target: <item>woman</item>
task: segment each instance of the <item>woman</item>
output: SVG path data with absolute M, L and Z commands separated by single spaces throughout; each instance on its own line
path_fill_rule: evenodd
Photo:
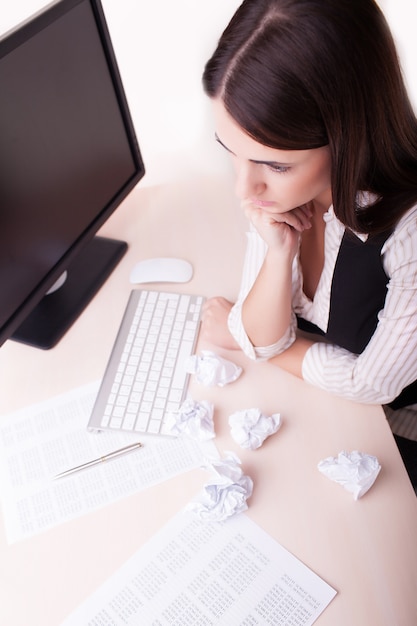
M 314 385 L 355 401 L 383 404 L 413 484 L 417 483 L 417 122 L 405 89 L 392 37 L 383 15 L 373 0 L 245 0 L 232 18 L 204 72 L 203 86 L 213 102 L 217 140 L 230 154 L 236 170 L 236 190 L 251 225 L 239 299 L 234 305 L 221 297 L 208 300 L 203 319 L 203 332 L 213 342 L 227 348 L 240 347 L 252 359 L 267 359 Z M 297 327 L 313 334 L 298 333 Z

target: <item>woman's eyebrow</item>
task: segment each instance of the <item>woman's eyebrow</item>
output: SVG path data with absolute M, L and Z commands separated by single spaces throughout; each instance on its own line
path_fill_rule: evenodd
M 215 140 L 228 152 L 232 154 L 233 154 L 231 150 L 221 141 L 216 132 L 215 135 Z
M 288 163 L 273 161 L 263 160 L 249 159 L 249 161 L 255 164 L 271 166 L 288 167 L 289 167 L 294 164 L 290 163 Z M 234 154 L 220 139 L 216 132 L 215 136 L 215 140 L 229 153 L 234 155 Z

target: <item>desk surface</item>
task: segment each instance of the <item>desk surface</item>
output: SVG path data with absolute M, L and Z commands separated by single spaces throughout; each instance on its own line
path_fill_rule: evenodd
M 234 450 L 240 458 L 245 472 L 254 479 L 254 491 L 247 514 L 285 547 L 339 592 L 316 623 L 322 626 L 395 626 L 414 626 L 417 613 L 417 502 L 381 408 L 356 404 L 326 394 L 266 363 L 252 364 L 239 352 L 221 354 L 244 366 L 244 374 L 237 382 L 222 389 L 203 389 L 193 382 L 193 397 L 211 399 L 216 407 L 215 424 L 219 451 Z M 151 256 L 183 256 L 192 262 L 196 271 L 190 283 L 170 289 L 234 298 L 238 287 L 245 242 L 243 220 L 228 181 L 198 180 L 155 188 L 137 187 L 102 230 L 102 234 L 127 240 L 130 246 L 124 259 L 84 313 L 55 349 L 44 352 L 8 341 L 0 350 L 0 415 L 101 378 L 131 287 L 127 279 L 134 261 Z M 0 623 L 9 626 L 56 626 L 193 497 L 207 478 L 197 469 L 21 543 L 8 545 L 0 521 Z M 359 501 L 316 471 L 317 461 L 343 450 L 357 449 L 377 456 L 383 468 L 372 490 Z M 234 410 L 257 406 L 267 413 L 280 412 L 283 417 L 282 429 L 255 452 L 243 451 L 231 440 L 226 419 Z M 110 533 L 116 538 L 109 543 L 106 539 Z

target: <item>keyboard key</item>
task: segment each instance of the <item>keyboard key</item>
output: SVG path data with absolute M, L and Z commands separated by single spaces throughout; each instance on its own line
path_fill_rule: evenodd
M 139 414 L 137 417 L 136 424 L 135 422 L 134 430 L 137 432 L 147 432 L 147 430 L 149 419 L 149 415 Z
M 127 413 L 124 419 L 122 424 L 122 428 L 123 430 L 132 431 L 134 428 L 136 420 L 136 413 Z
M 160 420 L 150 419 L 148 425 L 147 432 L 151 434 L 158 434 L 160 430 L 161 422 Z

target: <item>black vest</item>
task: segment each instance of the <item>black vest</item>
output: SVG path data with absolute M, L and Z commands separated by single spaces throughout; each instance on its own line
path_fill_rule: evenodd
M 299 317 L 298 324 L 300 329 L 325 336 L 329 341 L 356 354 L 362 353 L 375 331 L 378 321 L 378 313 L 383 308 L 386 297 L 388 278 L 382 265 L 381 250 L 391 231 L 375 236 L 371 236 L 364 242 L 350 231 L 345 230 L 334 269 L 331 289 L 328 328 L 326 334 L 313 324 Z M 404 389 L 400 396 L 388 405 L 394 409 L 417 403 L 417 380 Z

